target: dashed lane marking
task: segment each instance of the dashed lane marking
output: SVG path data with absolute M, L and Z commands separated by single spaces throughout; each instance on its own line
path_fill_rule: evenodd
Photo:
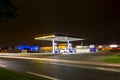
M 52 77 L 48 76 L 35 73 L 27 71 L 26 73 L 37 76 L 49 79 L 50 80 L 59 80 L 59 79 Z
M 0 63 L 0 67 L 2 67 L 7 68 L 8 66 L 1 64 Z

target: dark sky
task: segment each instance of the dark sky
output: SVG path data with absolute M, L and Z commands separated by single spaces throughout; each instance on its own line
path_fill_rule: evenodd
M 2 39 L 0 40 L 0 44 L 3 45 L 15 45 L 26 44 L 37 45 L 44 44 L 43 42 L 34 40 L 34 37 L 39 34 L 53 33 L 54 32 L 72 35 L 81 36 L 85 36 L 86 38 L 85 44 L 101 44 L 116 43 L 120 43 L 120 1 L 118 0 L 12 0 L 14 4 L 20 8 L 20 15 L 18 19 L 10 20 L 6 23 L 4 23 L 3 28 L 1 31 Z

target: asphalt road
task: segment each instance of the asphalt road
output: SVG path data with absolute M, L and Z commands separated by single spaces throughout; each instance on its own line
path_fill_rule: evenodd
M 93 66 L 83 65 L 79 64 L 79 65 L 64 63 L 52 62 L 43 61 L 35 60 L 28 60 L 18 59 L 14 59 L 0 58 L 0 66 L 11 70 L 17 71 L 23 73 L 27 73 L 27 74 L 37 78 L 39 78 L 39 80 L 120 80 L 120 74 L 119 69 L 115 71 L 109 71 L 109 69 L 106 69 L 102 67 L 97 67 Z

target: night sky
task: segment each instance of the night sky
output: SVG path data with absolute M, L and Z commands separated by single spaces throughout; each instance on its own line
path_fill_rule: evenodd
M 3 27 L 0 32 L 1 37 L 0 41 L 0 45 L 3 46 L 3 45 L 6 46 L 25 44 L 36 45 L 42 45 L 47 42 L 35 41 L 34 38 L 35 36 L 40 34 L 53 33 L 53 32 L 71 35 L 81 36 L 85 36 L 86 39 L 85 42 L 86 45 L 91 44 L 111 44 L 116 43 L 114 44 L 120 43 L 120 1 L 118 0 L 12 0 L 15 5 L 20 8 L 20 12 L 19 10 L 20 15 L 19 18 L 10 20 L 7 22 L 3 24 Z M 78 44 L 80 44 L 79 41 Z

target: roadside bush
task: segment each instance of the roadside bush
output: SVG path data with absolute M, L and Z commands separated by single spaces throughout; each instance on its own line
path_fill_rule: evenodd
M 120 53 L 113 55 L 109 57 L 103 59 L 101 60 L 105 62 L 116 63 L 120 63 Z

